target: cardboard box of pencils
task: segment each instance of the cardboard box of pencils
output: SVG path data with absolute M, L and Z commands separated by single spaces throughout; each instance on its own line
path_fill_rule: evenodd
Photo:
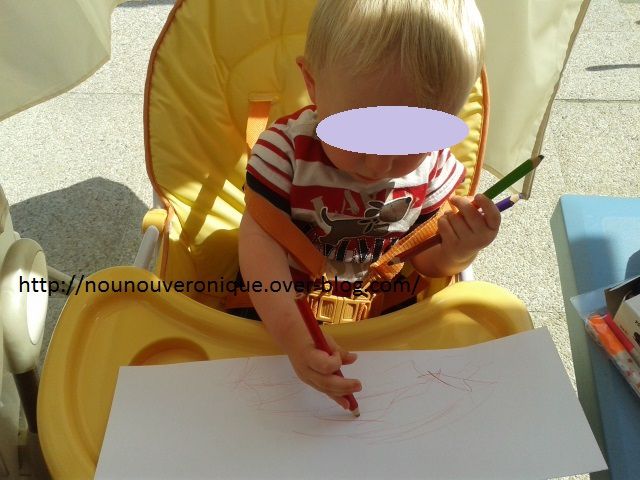
M 605 297 L 608 310 L 612 317 L 614 322 L 634 348 L 640 348 L 640 275 L 605 290 Z

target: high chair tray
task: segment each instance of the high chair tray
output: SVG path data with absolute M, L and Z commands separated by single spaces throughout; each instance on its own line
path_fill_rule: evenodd
M 266 332 L 261 322 L 236 317 L 203 305 L 178 292 L 113 292 L 127 281 L 147 285 L 161 280 L 152 273 L 133 267 L 116 267 L 97 272 L 85 281 L 96 283 L 96 293 L 81 286 L 79 295 L 70 297 L 62 312 L 52 338 L 42 372 L 38 402 L 38 418 L 40 441 L 50 471 L 54 478 L 91 478 L 94 474 L 105 431 L 120 366 L 164 364 L 249 356 L 281 354 Z M 498 286 L 478 281 L 457 283 L 437 293 L 429 299 L 396 312 L 357 323 L 323 327 L 340 345 L 349 350 L 437 349 L 462 347 L 532 329 L 530 317 L 523 303 L 511 293 Z

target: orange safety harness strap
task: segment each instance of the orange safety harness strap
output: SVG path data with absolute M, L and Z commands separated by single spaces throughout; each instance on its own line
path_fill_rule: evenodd
M 250 101 L 247 122 L 245 138 L 250 152 L 256 142 L 259 136 L 267 127 L 268 119 L 271 106 L 271 100 L 266 101 Z
M 257 224 L 293 257 L 298 264 L 305 269 L 311 278 L 320 278 L 325 271 L 325 259 L 307 238 L 285 213 L 275 207 L 263 197 L 255 192 L 245 184 L 244 188 L 246 209 Z M 246 142 L 250 152 L 258 139 L 260 134 L 266 129 L 272 100 L 250 100 L 246 130 Z M 238 291 L 224 299 L 225 309 L 253 307 L 247 291 Z
M 445 201 L 435 215 L 415 229 L 412 233 L 404 237 L 386 252 L 375 262 L 370 267 L 368 277 L 369 281 L 389 281 L 395 277 L 400 271 L 404 264 L 400 263 L 391 265 L 390 262 L 398 255 L 416 246 L 425 242 L 438 233 L 437 225 L 438 221 L 445 212 L 452 210 L 450 203 Z
M 312 279 L 320 278 L 325 272 L 325 257 L 315 248 L 311 242 L 286 214 L 247 186 L 245 186 L 245 198 L 246 208 L 256 223 L 293 257 L 298 264 L 303 267 Z
M 305 269 L 312 279 L 320 278 L 325 271 L 325 258 L 313 245 L 301 231 L 297 228 L 286 214 L 275 207 L 263 197 L 252 190 L 245 184 L 244 188 L 246 209 L 250 214 L 254 221 L 292 256 L 299 265 Z M 246 139 L 247 145 L 251 151 L 261 133 L 266 129 L 272 100 L 250 100 L 246 131 Z

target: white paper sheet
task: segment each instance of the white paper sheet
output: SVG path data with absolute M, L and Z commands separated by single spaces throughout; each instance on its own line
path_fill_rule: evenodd
M 297 379 L 286 357 L 261 357 L 145 367 L 121 367 L 114 400 L 96 473 L 96 479 L 302 478 L 463 479 L 539 479 L 601 470 L 607 468 L 546 327 L 463 349 L 424 351 L 360 352 L 356 364 L 342 368 L 346 378 L 360 378 L 364 390 L 356 395 L 362 415 L 357 419 Z

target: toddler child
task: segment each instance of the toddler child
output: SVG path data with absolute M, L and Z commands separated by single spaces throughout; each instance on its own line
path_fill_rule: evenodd
M 356 281 L 363 279 L 370 264 L 406 234 L 433 215 L 465 178 L 465 167 L 447 150 L 411 155 L 373 155 L 345 151 L 322 142 L 314 132 L 319 122 L 332 114 L 358 108 L 378 106 L 407 106 L 434 109 L 456 115 L 462 109 L 483 65 L 484 37 L 482 19 L 473 0 L 319 0 L 310 22 L 304 56 L 296 58 L 313 104 L 276 121 L 259 138 L 248 161 L 246 186 L 286 213 L 326 258 L 339 280 Z M 349 408 L 344 395 L 362 390 L 359 380 L 343 378 L 333 374 L 341 365 L 354 363 L 357 355 L 342 350 L 330 336 L 326 338 L 335 353 L 331 356 L 316 349 L 296 306 L 293 292 L 249 292 L 252 303 L 270 335 L 288 356 L 297 375 L 304 382 L 329 396 L 344 408 Z M 411 264 L 421 274 L 432 278 L 459 274 L 497 235 L 501 216 L 492 202 L 480 194 L 475 199 L 452 196 L 451 203 L 460 210 L 461 217 L 446 214 L 437 222 L 442 243 L 412 257 Z M 291 271 L 302 270 L 280 245 L 263 230 L 247 212 L 240 225 L 239 248 L 241 274 L 245 282 L 262 281 L 262 285 L 293 280 Z

